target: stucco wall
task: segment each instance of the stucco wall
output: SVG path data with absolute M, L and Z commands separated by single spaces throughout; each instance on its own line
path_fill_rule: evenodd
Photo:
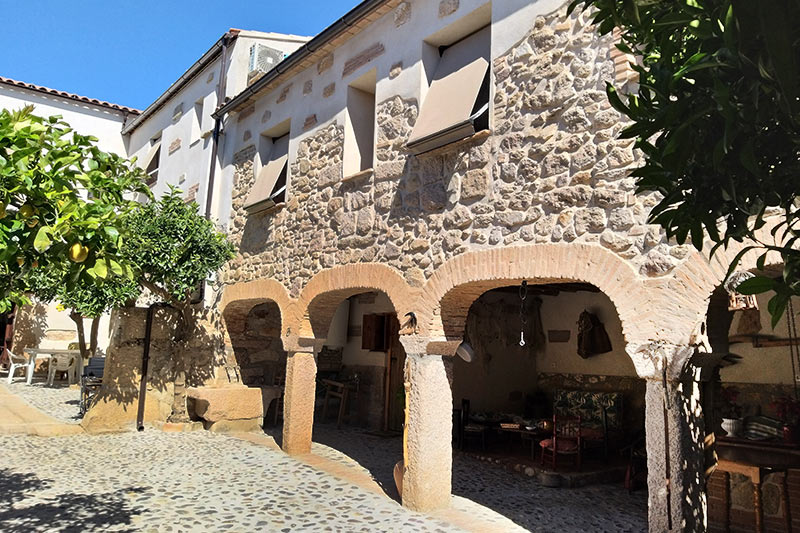
M 205 207 L 212 144 L 210 133 L 214 125 L 214 120 L 211 116 L 218 104 L 217 97 L 220 75 L 220 56 L 218 56 L 174 95 L 158 110 L 148 117 L 131 133 L 128 145 L 128 155 L 135 156 L 143 163 L 151 147 L 151 140 L 161 135 L 161 150 L 158 182 L 153 188 L 154 195 L 159 196 L 168 191 L 170 184 L 182 190 L 185 198 L 197 201 L 203 211 Z M 246 88 L 248 71 L 250 47 L 254 44 L 259 43 L 290 53 L 303 43 L 306 38 L 295 36 L 243 31 L 228 49 L 225 96 L 234 96 Z M 202 100 L 202 113 L 198 120 L 194 105 Z M 222 137 L 220 142 L 225 143 L 226 139 Z
M 366 366 L 385 367 L 385 353 L 370 351 L 362 349 L 362 335 L 363 315 L 368 314 L 375 314 L 392 313 L 394 310 L 391 303 L 385 295 L 378 293 L 370 293 L 369 295 L 357 296 L 350 299 L 349 327 L 350 331 L 357 334 L 348 337 L 347 343 L 344 347 L 342 361 L 343 365 L 352 366 Z
M 738 363 L 721 369 L 720 374 L 723 382 L 736 383 L 754 383 L 791 385 L 793 380 L 792 365 L 789 346 L 769 347 L 756 348 L 750 341 L 730 344 L 730 352 L 743 357 Z M 784 339 L 788 338 L 787 313 L 773 329 L 771 325 L 771 319 L 767 307 L 770 296 L 766 294 L 757 296 L 762 327 L 759 334 Z M 729 333 L 733 336 L 738 330 L 741 313 L 736 311 Z M 800 298 L 793 298 L 794 309 L 800 309 Z
M 0 84 L 0 109 L 16 110 L 27 105 L 34 105 L 34 114 L 45 117 L 59 115 L 77 132 L 83 135 L 92 135 L 98 138 L 97 145 L 103 150 L 125 156 L 126 151 L 120 131 L 126 117 L 123 112 L 83 103 L 67 99 Z

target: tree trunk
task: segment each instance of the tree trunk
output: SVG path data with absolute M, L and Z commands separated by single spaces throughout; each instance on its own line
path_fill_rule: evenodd
M 86 343 L 84 326 L 83 319 L 82 315 L 73 310 L 70 312 L 70 317 L 76 324 L 77 329 L 79 346 L 81 357 L 85 360 L 88 352 Z
M 186 407 L 186 364 L 187 350 L 186 346 L 187 340 L 187 336 L 191 328 L 192 322 L 191 311 L 188 305 L 178 309 L 179 313 L 179 318 L 176 330 L 176 340 L 175 345 L 177 349 L 173 357 L 173 397 L 172 412 L 167 422 L 180 423 L 190 422 Z
M 98 317 L 93 317 L 90 332 L 90 336 L 89 357 L 96 357 L 97 353 L 99 328 L 101 317 L 97 316 Z

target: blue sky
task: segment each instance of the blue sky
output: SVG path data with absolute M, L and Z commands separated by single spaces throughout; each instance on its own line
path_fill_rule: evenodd
M 137 108 L 143 109 L 168 87 L 228 29 L 234 28 L 308 35 L 315 35 L 358 4 L 360 0 L 225 0 L 214 2 L 203 0 L 130 0 L 125 2 L 118 0 L 0 0 L 0 10 L 4 18 L 3 30 L 0 34 L 0 75 Z

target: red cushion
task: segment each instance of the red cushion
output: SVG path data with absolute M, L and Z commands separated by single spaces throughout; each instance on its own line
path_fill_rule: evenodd
M 577 440 L 568 438 L 559 438 L 557 441 L 557 452 L 562 453 L 573 453 L 577 452 L 578 448 Z M 540 446 L 549 450 L 553 449 L 552 439 L 547 439 L 540 441 Z

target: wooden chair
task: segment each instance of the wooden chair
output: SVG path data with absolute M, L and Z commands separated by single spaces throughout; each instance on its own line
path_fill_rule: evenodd
M 468 438 L 476 439 L 480 439 L 481 445 L 481 450 L 486 451 L 486 435 L 489 429 L 485 425 L 473 422 L 470 421 L 470 402 L 467 398 L 462 400 L 461 419 L 461 425 L 460 447 L 462 450 L 465 443 Z
M 348 384 L 326 379 L 321 380 L 327 387 L 323 406 L 322 421 L 327 418 L 329 399 L 334 398 L 339 399 L 339 406 L 337 420 L 337 428 L 339 428 L 346 417 L 349 418 L 347 412 L 349 393 L 349 389 Z
M 552 470 L 557 470 L 557 457 L 560 455 L 567 455 L 572 456 L 575 467 L 580 471 L 581 465 L 581 454 L 582 450 L 581 431 L 581 416 L 574 417 L 559 415 L 553 415 L 552 434 L 550 438 L 540 441 L 541 453 L 541 464 L 545 465 L 546 458 L 550 458 Z

